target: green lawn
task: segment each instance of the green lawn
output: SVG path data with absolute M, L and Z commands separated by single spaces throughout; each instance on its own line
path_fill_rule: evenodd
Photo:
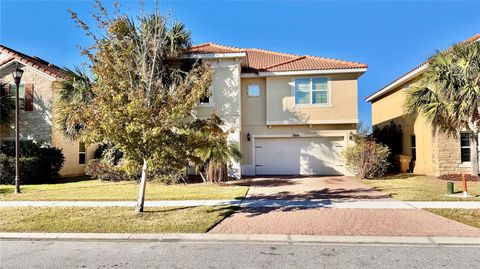
M 104 182 L 96 180 L 87 180 L 83 181 L 52 184 L 30 185 L 25 185 L 21 187 L 22 193 L 18 194 L 14 194 L 14 186 L 8 185 L 0 185 L 0 200 L 36 200 L 40 201 L 57 200 L 67 200 L 71 201 L 82 200 L 135 200 L 138 192 L 138 184 L 134 182 Z M 242 186 L 230 186 L 210 184 L 203 183 L 199 184 L 187 184 L 167 185 L 156 183 L 148 183 L 146 193 L 146 200 L 179 200 L 224 199 L 242 199 L 248 191 L 248 187 Z
M 0 208 L 0 232 L 85 232 L 140 233 L 179 232 L 182 233 L 203 233 L 207 231 L 216 224 L 232 213 L 235 208 L 233 207 L 222 206 L 212 207 L 203 206 L 201 207 L 177 207 L 147 208 L 146 212 L 139 214 L 133 214 L 133 208 L 121 207 L 88 208 L 58 207 L 26 207 L 16 208 L 10 207 L 4 208 Z
M 465 224 L 475 227 L 480 228 L 480 209 L 425 209 L 425 210 L 433 213 Z
M 437 178 L 429 176 L 418 176 L 397 175 L 380 178 L 381 179 L 368 179 L 360 180 L 365 184 L 376 188 L 390 195 L 395 199 L 407 201 L 455 201 L 453 200 L 462 201 L 480 201 L 480 182 L 468 182 L 468 190 L 470 195 L 473 195 L 477 197 L 467 199 L 460 197 L 452 197 L 446 196 L 447 188 L 447 181 L 437 179 Z M 455 182 L 455 191 L 461 193 L 462 188 L 461 186 L 461 182 Z

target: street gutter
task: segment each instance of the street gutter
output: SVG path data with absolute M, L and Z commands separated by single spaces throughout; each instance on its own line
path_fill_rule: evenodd
M 432 236 L 419 237 L 417 236 L 341 236 L 319 235 L 298 235 L 276 234 L 214 234 L 192 233 L 163 233 L 153 234 L 131 233 L 0 233 L 0 241 L 6 240 L 53 241 L 137 241 L 166 242 L 194 242 L 205 243 L 210 242 L 241 243 L 262 243 L 309 244 L 384 244 L 407 245 L 465 245 L 480 246 L 480 237 L 454 237 Z

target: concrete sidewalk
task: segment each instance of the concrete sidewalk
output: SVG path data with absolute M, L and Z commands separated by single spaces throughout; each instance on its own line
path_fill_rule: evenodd
M 34 241 L 41 240 L 76 241 L 149 241 L 172 242 L 236 242 L 241 243 L 258 242 L 294 244 L 311 243 L 350 243 L 355 244 L 360 243 L 377 244 L 440 245 L 480 245 L 480 237 L 451 237 L 429 236 L 425 237 L 413 236 L 339 236 L 317 235 L 300 235 L 278 234 L 212 234 L 190 233 L 170 233 L 148 234 L 122 233 L 0 233 L 0 240 L 30 240 Z
M 145 201 L 145 207 L 165 207 L 188 206 L 221 206 L 225 205 L 238 206 L 245 208 L 336 208 L 340 209 L 344 208 L 349 209 L 355 208 L 372 209 L 411 209 L 434 208 L 480 209 L 480 201 L 465 202 L 461 201 L 397 201 L 393 200 L 381 201 L 352 201 L 324 199 L 300 200 L 278 199 L 246 199 L 242 201 L 240 200 L 176 200 L 154 201 Z M 0 201 L 0 207 L 24 207 L 28 206 L 49 207 L 135 207 L 136 201 Z

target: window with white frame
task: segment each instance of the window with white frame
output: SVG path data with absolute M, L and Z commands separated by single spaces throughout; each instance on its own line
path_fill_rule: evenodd
M 462 132 L 460 136 L 461 152 L 461 162 L 469 162 L 471 161 L 470 156 L 471 158 L 471 144 L 470 137 L 469 133 L 464 133 Z
M 296 78 L 295 81 L 295 103 L 300 105 L 305 104 L 316 104 L 325 105 L 329 104 L 329 95 L 328 78 Z
M 256 97 L 260 96 L 261 89 L 259 84 L 249 84 L 247 89 L 247 93 L 249 97 Z

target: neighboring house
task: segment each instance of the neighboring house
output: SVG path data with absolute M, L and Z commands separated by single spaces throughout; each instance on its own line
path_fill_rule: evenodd
M 24 54 L 4 46 L 0 44 L 0 78 L 7 86 L 6 92 L 12 94 L 12 98 L 15 98 L 15 85 L 11 73 L 15 69 L 17 65 L 24 70 L 21 82 L 19 94 L 20 106 L 20 134 L 21 140 L 34 140 L 38 142 L 45 143 L 61 149 L 65 157 L 65 162 L 60 172 L 61 176 L 72 176 L 84 174 L 86 160 L 93 158 L 94 148 L 90 147 L 87 148 L 79 142 L 66 140 L 53 126 L 55 118 L 55 113 L 54 104 L 65 76 L 64 70 L 37 57 Z M 0 126 L 0 143 L 7 141 L 14 141 L 15 137 L 14 123 L 9 126 Z
M 312 56 L 302 56 L 257 49 L 244 49 L 209 43 L 192 47 L 191 57 L 201 59 L 203 63 L 209 63 L 213 70 L 212 96 L 202 101 L 198 109 L 198 117 L 206 117 L 214 112 L 223 119 L 227 128 L 233 128 L 234 132 L 229 137 L 230 142 L 239 145 L 244 159 L 230 170 L 230 175 L 236 177 L 243 175 L 308 175 L 312 174 L 325 175 L 340 175 L 346 173 L 341 154 L 342 149 L 351 144 L 350 135 L 355 132 L 358 122 L 357 96 L 358 92 L 358 78 L 368 69 L 366 64 Z
M 407 155 L 412 157 L 411 167 L 413 168 L 413 172 L 438 176 L 444 174 L 467 172 L 471 172 L 470 151 L 470 140 L 468 134 L 462 132 L 458 134 L 458 138 L 450 137 L 443 133 L 437 131 L 421 116 L 414 118 L 407 116 L 404 111 L 405 93 L 409 86 L 414 85 L 421 77 L 424 71 L 430 64 L 426 61 L 366 98 L 366 102 L 371 102 L 372 106 L 372 125 L 381 127 L 393 121 L 397 124 L 401 125 L 403 133 L 403 155 Z M 464 42 L 475 42 L 480 40 L 480 34 L 477 34 Z

